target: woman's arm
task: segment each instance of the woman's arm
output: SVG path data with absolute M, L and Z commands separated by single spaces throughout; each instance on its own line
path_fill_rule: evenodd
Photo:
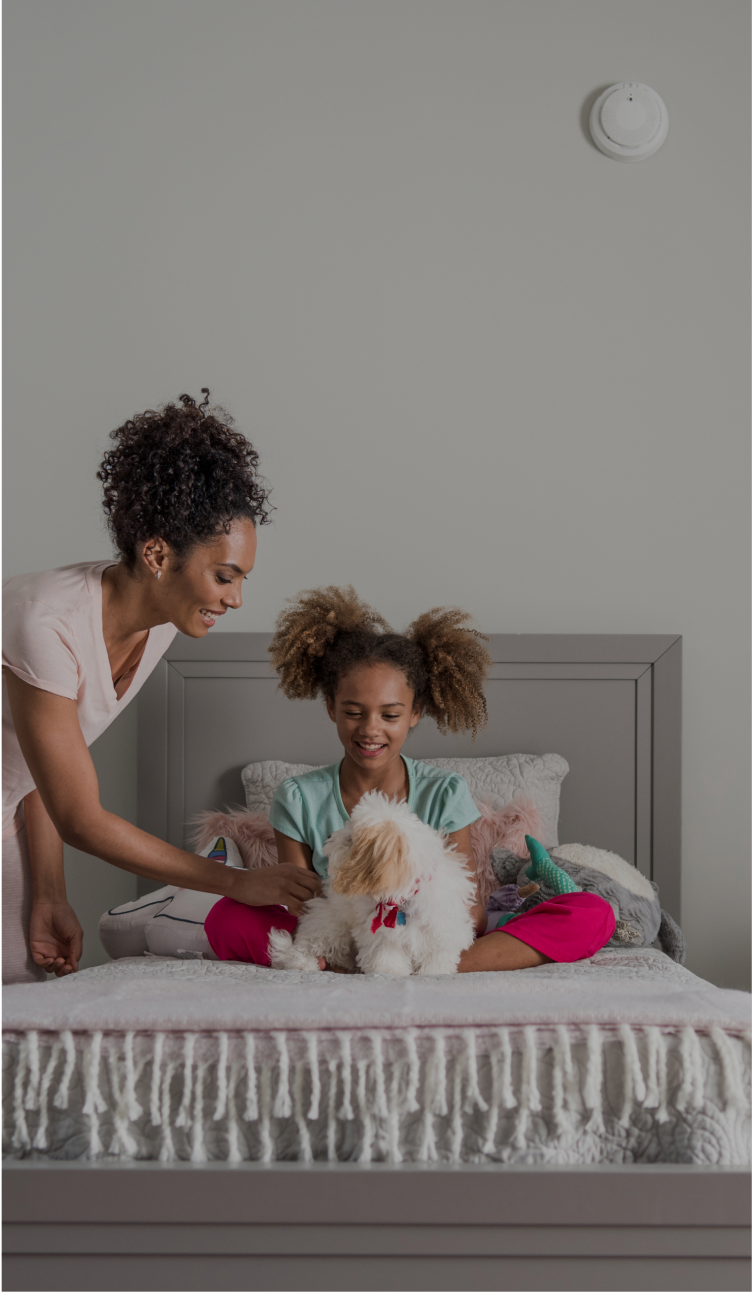
M 477 868 L 471 840 L 471 829 L 469 825 L 460 830 L 452 833 L 447 836 L 450 843 L 455 845 L 458 853 L 463 857 L 466 868 L 473 881 L 475 888 L 475 896 L 471 914 L 476 930 L 476 936 L 482 936 L 485 932 L 487 920 L 486 910 L 480 903 L 478 894 L 477 877 Z
M 64 976 L 77 970 L 82 950 L 83 931 L 73 910 L 67 900 L 64 874 L 62 841 L 42 802 L 39 792 L 35 790 L 24 798 L 24 813 L 28 845 L 33 894 L 33 901 L 30 922 L 30 949 L 34 963 L 57 976 Z
M 64 842 L 132 873 L 185 888 L 229 896 L 250 905 L 285 904 L 296 916 L 304 903 L 321 890 L 318 876 L 295 865 L 281 865 L 256 871 L 240 871 L 188 853 L 150 835 L 104 809 L 100 803 L 96 773 L 79 724 L 75 702 L 30 686 L 6 669 L 6 681 L 12 716 L 19 744 L 49 818 Z

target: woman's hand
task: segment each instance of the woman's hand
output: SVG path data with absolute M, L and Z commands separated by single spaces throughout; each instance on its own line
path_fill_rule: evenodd
M 59 977 L 76 972 L 82 949 L 83 932 L 76 916 L 66 898 L 62 842 L 37 790 L 24 797 L 24 807 L 33 895 L 30 923 L 30 949 L 34 963 Z
M 316 873 L 290 863 L 283 863 L 261 869 L 244 872 L 235 872 L 235 886 L 231 895 L 236 900 L 252 906 L 260 906 L 278 904 L 286 906 L 292 915 L 299 916 L 306 902 L 321 894 L 321 880 Z
M 83 931 L 73 909 L 66 900 L 51 902 L 35 902 L 32 907 L 30 922 L 30 949 L 35 964 L 59 977 L 76 972 L 82 951 Z

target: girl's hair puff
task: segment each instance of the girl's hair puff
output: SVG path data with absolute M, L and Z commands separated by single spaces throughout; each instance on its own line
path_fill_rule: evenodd
M 381 616 L 360 599 L 352 586 L 341 588 L 329 586 L 301 592 L 278 617 L 269 651 L 273 667 L 280 677 L 280 689 L 290 699 L 314 699 L 319 693 L 330 694 L 332 651 L 342 639 L 377 637 L 390 629 Z
M 487 721 L 487 707 L 482 683 L 492 660 L 482 643 L 488 639 L 475 629 L 465 626 L 472 616 L 460 609 L 436 607 L 418 617 L 407 630 L 406 637 L 418 647 L 423 657 L 427 674 L 425 692 L 421 699 L 422 709 L 435 720 L 440 731 L 456 733 L 470 729 L 474 738 Z
M 272 664 L 280 677 L 280 689 L 291 699 L 312 699 L 321 694 L 333 701 L 341 678 L 360 665 L 381 663 L 401 670 L 413 692 L 416 706 L 433 718 L 442 732 L 472 730 L 473 738 L 488 719 L 482 680 L 491 661 L 479 632 L 464 626 L 470 616 L 459 608 L 436 608 L 420 616 L 403 635 L 393 632 L 381 616 L 359 598 L 351 586 L 342 589 L 332 586 L 303 592 L 279 616 L 270 650 Z

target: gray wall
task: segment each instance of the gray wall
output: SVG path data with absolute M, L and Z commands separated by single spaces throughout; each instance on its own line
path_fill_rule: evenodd
M 693 970 L 725 985 L 747 985 L 749 936 L 748 596 L 749 428 L 749 13 L 745 0 L 253 0 L 6 0 L 6 574 L 106 555 L 94 472 L 109 429 L 130 413 L 208 384 L 259 446 L 278 506 L 274 527 L 260 531 L 258 565 L 232 629 L 269 630 L 285 596 L 314 583 L 350 581 L 398 625 L 438 602 L 466 605 L 485 629 L 503 632 L 679 632 L 685 636 L 684 922 Z M 606 159 L 588 142 L 587 107 L 598 90 L 619 79 L 644 80 L 666 99 L 672 124 L 666 145 L 650 160 L 630 167 Z M 71 890 L 89 925 L 88 964 L 96 960 L 95 914 L 130 893 L 134 881 L 89 859 L 69 859 Z M 109 805 L 133 815 L 133 715 L 104 736 L 95 750 Z

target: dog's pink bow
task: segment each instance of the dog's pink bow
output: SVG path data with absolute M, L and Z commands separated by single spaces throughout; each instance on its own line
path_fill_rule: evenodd
M 406 916 L 399 903 L 391 899 L 379 902 L 371 927 L 373 935 L 383 925 L 384 927 L 393 928 L 397 925 L 406 925 Z M 418 882 L 412 894 L 413 898 L 418 894 L 420 886 Z
M 399 903 L 392 900 L 383 901 L 378 904 L 374 918 L 371 925 L 371 930 L 373 934 L 382 926 L 390 928 L 394 928 L 398 921 L 398 917 L 401 915 L 400 923 L 404 923 L 405 919 L 404 914 L 399 911 Z

